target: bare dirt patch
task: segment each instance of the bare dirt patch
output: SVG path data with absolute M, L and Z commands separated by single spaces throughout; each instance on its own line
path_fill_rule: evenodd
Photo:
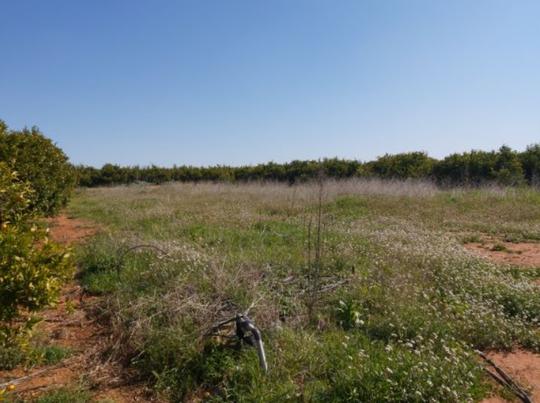
M 109 345 L 110 332 L 104 324 L 100 324 L 95 313 L 100 301 L 97 297 L 85 296 L 81 287 L 74 282 L 66 286 L 56 307 L 41 311 L 42 321 L 36 327 L 35 331 L 43 334 L 49 344 L 66 348 L 71 352 L 70 356 L 53 366 L 24 369 L 20 367 L 10 371 L 0 371 L 0 384 L 14 381 L 16 388 L 14 394 L 19 398 L 31 400 L 49 390 L 76 384 L 82 380 L 89 386 L 94 400 L 105 400 L 119 403 L 130 402 L 151 402 L 157 400 L 144 385 L 133 383 L 128 371 L 119 364 L 106 359 L 105 352 Z M 90 223 L 82 220 L 69 217 L 64 214 L 48 220 L 52 239 L 65 244 L 80 243 L 97 232 L 98 228 Z
M 54 241 L 65 244 L 71 244 L 80 242 L 93 235 L 98 231 L 98 227 L 94 224 L 81 219 L 70 217 L 64 213 L 55 217 L 48 219 L 47 222 L 50 228 L 50 236 Z
M 499 263 L 504 263 L 517 265 L 525 267 L 540 267 L 540 243 L 536 242 L 522 242 L 518 243 L 499 241 L 490 239 L 482 243 L 477 242 L 464 244 L 464 247 L 469 250 L 492 261 Z
M 530 397 L 533 402 L 540 402 L 540 354 L 536 354 L 528 351 L 520 350 L 507 353 L 501 352 L 492 352 L 486 355 L 492 360 L 521 385 L 530 391 Z M 494 403 L 505 402 L 505 400 L 499 397 L 492 397 L 483 401 L 486 403 Z

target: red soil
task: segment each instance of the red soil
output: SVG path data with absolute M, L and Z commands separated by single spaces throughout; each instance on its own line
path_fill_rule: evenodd
M 53 218 L 48 219 L 47 222 L 50 228 L 50 236 L 54 241 L 65 244 L 71 244 L 81 242 L 85 239 L 95 234 L 99 229 L 93 224 L 83 220 L 70 217 L 64 213 Z
M 519 243 L 503 242 L 498 242 L 491 240 L 484 243 L 469 243 L 465 245 L 465 248 L 477 254 L 495 262 L 511 264 L 527 267 L 540 267 L 540 243 L 524 242 Z M 496 246 L 504 246 L 505 250 L 492 250 Z
M 494 352 L 488 354 L 489 358 L 493 361 L 506 372 L 516 381 L 521 385 L 530 391 L 530 397 L 533 402 L 540 402 L 540 354 L 536 354 L 526 351 L 518 350 L 510 353 Z M 505 400 L 499 397 L 492 397 L 484 400 L 484 403 L 496 403 L 505 402 Z
M 129 372 L 117 363 L 104 359 L 104 352 L 110 344 L 109 339 L 110 333 L 106 327 L 96 321 L 95 309 L 99 302 L 99 298 L 83 296 L 81 287 L 74 282 L 65 287 L 57 306 L 41 312 L 42 321 L 36 327 L 36 332 L 43 334 L 49 344 L 69 348 L 71 352 L 70 356 L 54 366 L 27 369 L 19 368 L 9 371 L 0 371 L 0 384 L 13 381 L 16 387 L 12 393 L 19 398 L 32 399 L 48 390 L 75 385 L 84 378 L 85 384 L 89 386 L 94 400 L 102 399 L 119 403 L 157 401 L 146 387 L 132 382 L 126 372 Z M 71 244 L 82 242 L 97 232 L 98 228 L 90 223 L 63 215 L 48 220 L 51 238 L 60 243 Z M 17 378 L 28 377 L 17 382 Z

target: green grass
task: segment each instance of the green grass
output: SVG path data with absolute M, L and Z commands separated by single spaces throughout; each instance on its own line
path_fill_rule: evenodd
M 18 397 L 14 397 L 9 394 L 5 396 L 5 402 L 8 403 L 89 403 L 95 401 L 92 398 L 90 393 L 84 387 L 76 385 L 77 386 L 69 386 L 52 389 L 40 394 L 38 397 L 30 399 L 25 399 Z
M 10 370 L 22 364 L 26 367 L 32 367 L 42 365 L 54 365 L 70 355 L 71 350 L 60 346 L 50 345 L 45 345 L 32 339 L 29 345 L 24 348 L 22 346 L 4 347 L 0 348 L 0 369 Z
M 46 393 L 41 396 L 35 400 L 35 403 L 88 403 L 92 401 L 90 394 L 86 390 L 79 388 L 61 388 Z
M 27 360 L 27 365 L 31 366 L 44 365 L 52 365 L 56 364 L 66 358 L 71 354 L 71 349 L 60 346 L 50 345 L 40 345 L 31 348 Z
M 80 191 L 70 207 L 70 213 L 101 223 L 105 231 L 78 251 L 81 281 L 88 292 L 105 295 L 105 306 L 116 334 L 126 336 L 117 354 L 128 360 L 171 402 L 203 397 L 208 401 L 457 401 L 480 400 L 491 388 L 476 359 L 474 349 L 510 349 L 517 345 L 540 352 L 540 292 L 531 280 L 535 273 L 522 274 L 520 269 L 489 263 L 467 252 L 461 243 L 482 237 L 540 239 L 540 194 L 530 189 L 494 189 L 441 191 L 415 184 L 379 184 L 355 182 L 325 184 L 320 249 L 317 245 L 317 186 L 190 184 L 121 187 Z M 221 337 L 204 337 L 213 324 L 244 310 L 256 301 L 250 315 L 263 332 L 270 372 L 262 375 L 255 352 Z M 151 244 L 168 253 L 164 255 L 149 248 L 137 249 L 121 258 L 123 249 L 140 244 Z M 317 248 L 322 254 L 315 260 Z

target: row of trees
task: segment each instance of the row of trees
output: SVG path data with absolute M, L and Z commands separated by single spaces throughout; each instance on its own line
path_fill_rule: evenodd
M 253 166 L 232 167 L 228 166 L 199 167 L 189 166 L 176 166 L 165 168 L 156 166 L 144 167 L 135 166 L 123 167 L 117 165 L 107 164 L 100 168 L 81 166 L 76 167 L 79 184 L 87 187 L 146 182 L 157 184 L 172 181 L 226 181 L 230 182 L 267 180 L 294 183 L 313 179 L 322 171 L 329 178 L 374 177 L 386 179 L 428 179 L 447 186 L 470 185 L 474 186 L 489 183 L 496 183 L 504 185 L 540 184 L 540 143 L 529 147 L 523 152 L 516 152 L 505 145 L 495 152 L 475 151 L 458 154 L 453 154 L 441 160 L 437 160 L 422 152 L 414 152 L 391 155 L 387 154 L 373 161 L 363 163 L 355 160 L 332 159 L 301 161 L 294 161 L 282 164 L 272 162 Z
M 73 263 L 68 250 L 50 240 L 47 232 L 43 227 L 41 217 L 53 214 L 67 202 L 70 193 L 76 182 L 76 176 L 64 153 L 35 128 L 28 130 L 12 131 L 0 120 L 0 369 L 9 368 L 17 364 L 24 356 L 24 349 L 28 348 L 27 339 L 35 321 L 30 314 L 56 301 L 63 282 L 72 274 Z

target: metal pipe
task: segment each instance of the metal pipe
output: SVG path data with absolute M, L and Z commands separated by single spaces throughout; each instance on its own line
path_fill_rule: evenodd
M 268 371 L 268 367 L 263 343 L 261 333 L 259 330 L 247 316 L 239 314 L 236 318 L 236 328 L 237 335 L 239 339 L 245 341 L 249 344 L 253 345 L 257 350 L 257 352 L 261 369 L 263 369 L 265 373 Z M 247 336 L 246 337 L 246 333 L 251 333 L 251 337 Z

